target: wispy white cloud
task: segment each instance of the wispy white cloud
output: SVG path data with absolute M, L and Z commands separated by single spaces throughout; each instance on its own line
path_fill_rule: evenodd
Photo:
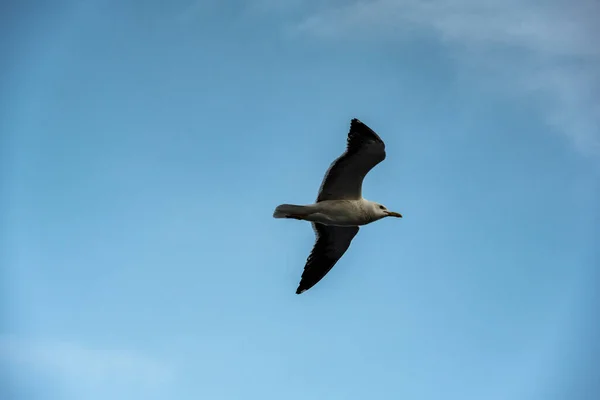
M 407 40 L 423 35 L 433 35 L 456 51 L 458 63 L 480 70 L 487 81 L 495 81 L 497 88 L 530 103 L 535 101 L 551 130 L 567 135 L 579 149 L 588 154 L 600 154 L 600 47 L 597 43 L 600 33 L 600 3 L 594 0 L 567 1 L 509 0 L 363 0 L 359 1 L 328 1 L 329 7 L 321 7 L 302 19 L 295 27 L 297 32 L 332 40 Z M 307 7 L 313 3 L 307 0 Z
M 23 339 L 12 337 L 0 337 L 0 360 L 8 364 L 9 368 L 16 371 L 25 371 L 30 374 L 44 377 L 70 388 L 76 386 L 80 389 L 87 389 L 103 387 L 114 387 L 118 385 L 134 385 L 138 387 L 154 387 L 168 383 L 173 377 L 173 370 L 167 365 L 144 356 L 127 351 L 102 349 L 94 348 L 70 341 L 42 340 Z

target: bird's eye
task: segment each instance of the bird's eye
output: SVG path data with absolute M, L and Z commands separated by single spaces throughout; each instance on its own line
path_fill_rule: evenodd
M 383 210 L 386 208 L 382 205 L 381 205 L 378 207 L 382 210 Z

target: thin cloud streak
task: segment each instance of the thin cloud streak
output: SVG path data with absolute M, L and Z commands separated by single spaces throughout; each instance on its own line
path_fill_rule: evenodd
M 600 4 L 590 0 L 584 0 L 574 5 L 565 1 L 539 2 L 534 0 L 521 2 L 511 1 L 506 2 L 473 0 L 432 0 L 428 1 L 406 0 L 373 0 L 353 2 L 312 13 L 295 26 L 297 32 L 331 40 L 368 39 L 404 40 L 420 35 L 436 35 L 439 40 L 453 47 L 458 56 L 458 62 L 473 67 L 488 78 L 494 79 L 499 89 L 503 91 L 510 86 L 513 95 L 522 96 L 525 102 L 536 101 L 542 104 L 541 111 L 548 126 L 569 137 L 578 149 L 587 154 L 600 155 L 600 48 L 595 41 L 600 35 L 600 26 L 596 22 L 600 14 Z

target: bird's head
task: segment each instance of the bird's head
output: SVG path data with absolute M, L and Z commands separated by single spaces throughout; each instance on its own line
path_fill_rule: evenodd
M 384 205 L 376 203 L 373 203 L 376 218 L 379 219 L 387 217 L 391 217 L 402 218 L 402 214 L 388 210 Z

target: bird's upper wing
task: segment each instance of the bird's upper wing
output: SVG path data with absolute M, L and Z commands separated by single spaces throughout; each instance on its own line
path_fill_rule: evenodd
M 352 240 L 359 231 L 359 226 L 353 226 L 346 227 L 336 226 L 329 226 L 317 223 L 312 223 L 313 228 L 316 236 L 316 242 L 308 258 L 298 287 L 296 293 L 299 294 L 309 289 L 321 280 L 333 267 L 346 251 L 349 247 Z
M 362 198 L 362 183 L 365 176 L 372 168 L 385 159 L 385 145 L 381 138 L 369 127 L 357 119 L 352 119 L 350 129 L 348 134 L 346 151 L 331 164 L 325 175 L 318 194 L 317 202 L 328 200 L 357 200 Z

